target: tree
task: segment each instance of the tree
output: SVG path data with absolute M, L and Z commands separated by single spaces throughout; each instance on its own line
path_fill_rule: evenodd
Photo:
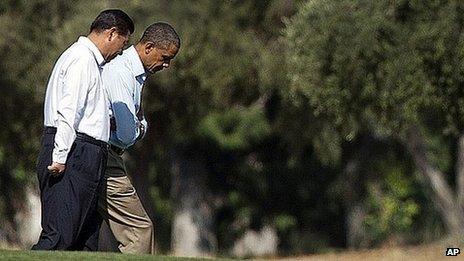
M 366 130 L 378 137 L 392 137 L 401 141 L 408 150 L 419 172 L 432 192 L 431 197 L 436 206 L 449 233 L 455 234 L 464 232 L 462 196 L 463 189 L 462 146 L 458 146 L 456 165 L 456 194 L 452 190 L 443 172 L 431 158 L 423 133 L 433 134 L 454 139 L 461 144 L 463 115 L 462 70 L 463 25 L 462 3 L 458 1 L 404 1 L 390 2 L 345 0 L 341 1 L 310 1 L 304 4 L 297 15 L 289 22 L 285 32 L 289 58 L 291 90 L 295 97 L 303 97 L 314 110 L 315 115 L 323 117 L 336 128 L 344 140 L 352 140 Z

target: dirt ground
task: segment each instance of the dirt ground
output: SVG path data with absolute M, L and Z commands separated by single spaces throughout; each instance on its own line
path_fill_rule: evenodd
M 464 260 L 464 244 L 455 245 L 444 242 L 434 244 L 409 247 L 393 247 L 370 250 L 354 251 L 349 251 L 337 253 L 333 253 L 313 255 L 293 257 L 281 258 L 272 259 L 272 260 L 299 261 L 307 260 L 311 261 L 322 260 L 345 260 L 349 261 L 360 260 L 408 260 L 406 261 L 415 260 L 419 260 L 423 261 L 428 260 L 432 261 L 441 260 Z M 461 253 L 457 256 L 445 256 L 445 253 L 448 247 L 460 247 Z

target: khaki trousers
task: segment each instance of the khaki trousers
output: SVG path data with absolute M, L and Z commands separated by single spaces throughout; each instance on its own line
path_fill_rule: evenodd
M 123 253 L 146 254 L 154 254 L 155 250 L 154 233 L 153 224 L 145 210 L 131 182 L 127 176 L 115 176 L 107 175 L 114 169 L 110 166 L 124 166 L 121 156 L 117 155 L 114 151 L 110 150 L 109 152 L 107 173 L 106 180 L 106 190 L 103 189 L 99 198 L 98 209 L 103 218 L 107 223 L 109 227 L 119 244 L 118 248 Z

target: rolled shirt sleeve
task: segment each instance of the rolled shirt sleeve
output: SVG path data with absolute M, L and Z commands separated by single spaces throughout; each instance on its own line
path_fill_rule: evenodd
M 112 112 L 112 116 L 114 117 L 116 124 L 116 131 L 111 131 L 110 139 L 110 143 L 119 147 L 124 148 L 130 147 L 132 145 L 137 141 L 140 134 L 139 124 L 145 124 L 138 120 L 136 113 L 136 107 L 134 101 L 134 94 L 131 85 L 132 79 L 125 74 L 113 68 L 115 70 L 104 70 L 102 75 L 104 84 L 107 91 L 111 106 Z

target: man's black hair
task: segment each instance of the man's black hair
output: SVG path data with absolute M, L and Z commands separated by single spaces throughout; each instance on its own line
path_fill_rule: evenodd
M 94 31 L 98 32 L 115 27 L 120 34 L 126 34 L 129 32 L 131 35 L 134 31 L 134 24 L 132 20 L 124 11 L 117 9 L 109 9 L 101 12 L 95 19 L 91 25 L 90 32 Z
M 180 48 L 180 39 L 177 33 L 172 26 L 167 23 L 161 22 L 157 22 L 147 27 L 142 36 L 139 42 L 145 43 L 149 41 L 154 43 L 156 48 L 160 48 L 167 49 L 171 43 L 178 48 Z

